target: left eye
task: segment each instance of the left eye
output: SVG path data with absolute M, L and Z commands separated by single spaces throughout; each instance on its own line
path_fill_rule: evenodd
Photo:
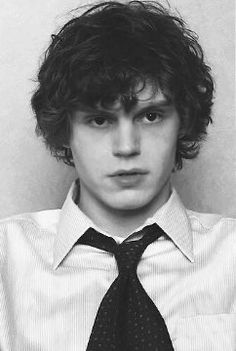
M 161 120 L 161 115 L 159 113 L 155 112 L 146 112 L 143 117 L 150 122 L 153 122 Z

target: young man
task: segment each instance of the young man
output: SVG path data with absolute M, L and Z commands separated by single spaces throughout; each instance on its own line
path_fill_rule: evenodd
M 182 167 L 183 158 L 195 158 L 211 118 L 213 84 L 209 67 L 205 64 L 202 50 L 194 33 L 187 29 L 183 21 L 172 15 L 159 4 L 134 1 L 129 3 L 108 2 L 96 6 L 67 23 L 57 35 L 53 35 L 38 76 L 39 86 L 32 99 L 32 104 L 37 120 L 37 133 L 43 136 L 46 144 L 57 158 L 76 168 L 79 178 L 72 186 L 61 210 L 53 210 L 21 215 L 1 221 L 0 230 L 0 351 L 37 351 L 73 351 L 122 350 L 232 351 L 236 349 L 236 221 L 216 215 L 202 214 L 185 209 L 171 182 L 171 174 Z

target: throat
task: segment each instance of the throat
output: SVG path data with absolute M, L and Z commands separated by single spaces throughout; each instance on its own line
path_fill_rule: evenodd
M 112 236 L 117 236 L 125 238 L 143 224 L 147 218 L 143 213 L 137 213 L 137 211 L 131 210 L 121 210 L 111 211 L 101 210 L 101 208 L 99 212 L 90 213 L 92 212 L 90 210 L 89 213 L 84 212 L 87 210 L 80 208 L 93 222 L 100 230 Z
M 78 205 L 81 211 L 97 226 L 99 230 L 108 234 L 112 236 L 117 236 L 125 238 L 132 233 L 136 231 L 136 229 L 145 224 L 146 220 L 154 215 L 157 211 L 167 200 L 169 195 L 162 199 L 162 202 L 158 201 L 154 198 L 146 205 L 138 208 L 132 209 L 124 209 L 116 208 L 112 207 L 100 202 L 93 198 L 86 197 L 86 201 L 84 201 L 84 197 L 80 195 L 80 199 Z

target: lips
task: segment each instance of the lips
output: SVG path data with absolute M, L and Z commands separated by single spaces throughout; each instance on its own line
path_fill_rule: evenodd
M 115 172 L 110 175 L 111 177 L 118 176 L 125 176 L 141 174 L 146 174 L 148 173 L 147 170 L 136 168 L 134 168 L 129 170 L 121 169 Z

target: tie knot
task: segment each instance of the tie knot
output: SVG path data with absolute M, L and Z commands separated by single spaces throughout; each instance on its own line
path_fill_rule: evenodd
M 145 248 L 144 242 L 140 240 L 125 242 L 124 242 L 118 246 L 115 255 L 119 271 L 119 273 L 122 273 L 129 272 L 136 269 L 139 261 Z
M 137 266 L 140 259 L 147 246 L 157 239 L 163 232 L 157 224 L 153 224 L 145 227 L 140 231 L 135 233 L 142 235 L 141 239 L 133 241 L 125 241 L 116 248 L 115 255 L 115 259 L 116 257 L 119 273 L 123 273 L 132 271 L 136 271 Z
M 139 261 L 144 251 L 148 245 L 154 241 L 159 237 L 165 233 L 156 223 L 145 227 L 141 230 L 133 234 L 142 235 L 141 239 L 133 241 L 125 241 L 118 245 L 113 238 L 105 236 L 104 234 L 98 232 L 92 228 L 89 228 L 80 239 L 79 238 L 76 244 L 83 244 L 93 246 L 105 251 L 112 252 L 115 256 L 117 263 L 118 268 L 120 273 L 129 272 L 136 269 Z

